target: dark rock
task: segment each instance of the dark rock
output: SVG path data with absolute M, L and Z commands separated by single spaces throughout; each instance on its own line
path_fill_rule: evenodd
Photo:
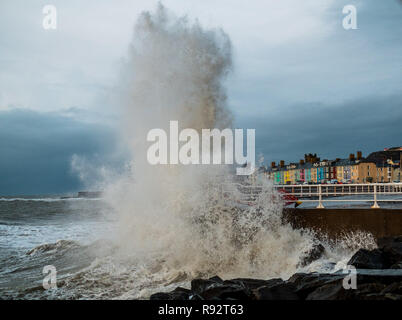
M 401 281 L 402 279 L 402 270 L 397 269 L 375 270 L 364 270 L 360 269 L 362 270 L 357 270 L 357 283 L 359 287 L 359 284 L 372 283 L 378 283 L 386 285 L 392 284 L 392 283 Z
M 381 283 L 365 283 L 363 284 L 359 284 L 356 291 L 359 294 L 378 293 L 379 293 L 386 288 L 386 285 Z
M 271 286 L 285 282 L 282 279 L 278 278 L 268 280 L 252 279 L 238 278 L 236 279 L 228 280 L 224 281 L 224 284 L 228 284 L 229 285 L 233 284 L 235 285 L 239 285 L 250 290 L 251 290 L 264 286 Z
M 203 299 L 210 300 L 251 300 L 255 298 L 252 292 L 246 288 L 240 286 L 232 285 L 221 285 L 219 286 L 211 287 L 200 294 Z
M 208 280 L 220 283 L 223 283 L 223 280 L 218 276 L 214 276 L 208 279 Z
M 252 283 L 253 281 L 257 281 L 259 280 L 247 279 L 237 279 L 228 281 L 224 281 L 218 277 L 214 277 L 209 279 L 194 279 L 191 283 L 191 289 L 194 293 L 198 295 L 203 299 L 211 300 L 214 299 L 222 300 L 231 299 L 254 299 L 253 293 L 247 286 L 244 282 Z
M 253 293 L 257 300 L 300 300 L 299 296 L 294 292 L 296 288 L 292 283 L 281 282 L 283 283 L 279 283 L 269 286 L 263 286 L 253 290 Z
M 401 261 L 397 263 L 396 263 L 392 265 L 391 265 L 390 269 L 402 269 L 402 261 Z
M 385 299 L 384 295 L 381 294 L 381 291 L 387 286 L 381 283 L 358 283 L 357 285 L 357 289 L 355 290 L 352 289 L 348 290 L 351 295 L 348 299 L 361 300 L 383 300 Z
M 395 237 L 386 237 L 377 239 L 378 248 L 382 253 L 384 261 L 384 268 L 401 268 L 396 266 L 402 262 L 402 236 Z M 397 265 L 394 267 L 392 266 Z
M 295 292 L 301 299 L 305 299 L 310 293 L 314 291 L 318 288 L 327 284 L 338 282 L 342 282 L 346 274 L 327 274 L 309 273 L 311 274 L 303 273 L 297 273 L 292 276 L 286 283 L 291 283 L 296 287 Z
M 184 289 L 179 287 L 171 292 L 165 293 L 156 293 L 149 298 L 152 300 L 305 300 L 402 300 L 402 270 L 365 270 L 361 269 L 357 271 L 357 289 L 343 289 L 343 282 L 347 273 L 341 273 L 324 274 L 312 273 L 299 273 L 292 276 L 287 282 L 280 279 L 263 280 L 251 279 L 235 279 L 223 281 L 221 278 L 201 279 L 196 279 L 192 281 L 192 286 L 193 290 Z
M 170 292 L 166 293 L 156 293 L 150 296 L 150 300 L 189 300 L 192 291 L 184 288 L 178 287 L 176 289 Z
M 223 285 L 223 280 L 216 276 L 209 279 L 195 279 L 191 281 L 191 291 L 195 293 L 200 295 L 205 291 L 212 288 Z
M 342 300 L 347 299 L 347 298 L 352 295 L 348 292 L 351 290 L 345 290 L 342 285 L 342 282 L 339 281 L 335 283 L 330 283 L 319 287 L 309 294 L 306 298 L 306 300 Z
M 393 241 L 395 242 L 391 242 L 388 244 L 383 246 L 380 250 L 382 251 L 384 259 L 389 268 L 391 266 L 399 263 L 402 262 L 402 242 Z
M 167 293 L 163 292 L 160 292 L 153 294 L 150 296 L 150 300 L 173 300 L 173 299 L 170 293 L 166 292 Z
M 400 282 L 395 282 L 391 284 L 384 288 L 381 292 L 381 294 L 385 294 L 390 293 L 395 294 L 402 295 L 402 281 Z
M 384 297 L 386 300 L 390 300 L 401 301 L 402 299 L 402 295 L 395 294 L 389 293 L 388 293 L 384 295 Z
M 359 249 L 352 257 L 347 264 L 353 266 L 358 269 L 383 269 L 385 265 L 384 257 L 382 252 L 378 249 L 371 250 L 363 249 Z
M 192 294 L 189 296 L 189 300 L 204 300 L 200 295 L 196 294 Z
M 397 243 L 402 243 L 402 235 L 394 237 L 388 237 L 378 238 L 376 242 L 377 242 L 378 247 L 381 248 L 390 244 Z
M 314 244 L 312 248 L 308 251 L 303 254 L 301 260 L 298 265 L 298 267 L 303 267 L 308 265 L 314 261 L 320 259 L 325 251 L 325 247 L 321 244 Z
M 385 299 L 381 292 L 385 287 L 385 285 L 378 283 L 358 284 L 357 289 L 344 289 L 342 282 L 337 282 L 335 283 L 331 283 L 318 288 L 307 296 L 306 300 L 383 300 Z

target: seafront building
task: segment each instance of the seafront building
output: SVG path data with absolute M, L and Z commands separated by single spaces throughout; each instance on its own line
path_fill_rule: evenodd
M 315 154 L 305 154 L 303 159 L 296 163 L 285 164 L 285 160 L 281 160 L 278 165 L 273 161 L 270 167 L 265 169 L 265 174 L 276 184 L 311 184 L 334 183 L 373 183 L 377 182 L 381 183 L 396 182 L 400 182 L 402 178 L 401 173 L 402 147 L 396 147 L 374 152 L 363 158 L 361 150 L 354 154 L 350 154 L 348 159 L 344 159 L 338 158 L 334 160 L 322 160 Z

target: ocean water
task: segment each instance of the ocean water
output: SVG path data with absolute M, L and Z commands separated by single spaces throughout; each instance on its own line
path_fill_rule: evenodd
M 35 288 L 42 288 L 42 281 L 45 276 L 42 272 L 45 265 L 52 265 L 56 267 L 59 279 L 72 274 L 91 264 L 94 260 L 95 246 L 105 246 L 96 241 L 100 239 L 107 241 L 107 232 L 113 228 L 113 221 L 105 213 L 107 205 L 99 199 L 60 199 L 60 196 L 24 196 L 22 197 L 0 197 L 0 298 L 23 298 L 29 296 L 28 291 L 33 290 L 32 298 L 43 296 L 35 294 Z
M 100 199 L 62 199 L 58 196 L 0 197 L 0 299 L 147 299 L 150 294 L 159 291 L 167 291 L 177 286 L 188 287 L 192 278 L 199 276 L 207 277 L 217 274 L 223 278 L 244 277 L 272 278 L 277 277 L 287 278 L 297 271 L 310 271 L 329 272 L 342 268 L 356 248 L 373 246 L 373 239 L 367 234 L 356 234 L 335 244 L 324 243 L 327 249 L 324 257 L 308 266 L 302 268 L 297 265 L 305 250 L 314 243 L 313 236 L 306 231 L 293 230 L 288 226 L 271 225 L 268 230 L 270 235 L 262 233 L 263 243 L 256 237 L 254 243 L 236 238 L 236 242 L 243 241 L 240 245 L 233 242 L 233 233 L 230 240 L 233 247 L 232 257 L 227 257 L 228 245 L 222 237 L 221 244 L 211 251 L 215 256 L 199 252 L 192 252 L 191 261 L 201 257 L 198 263 L 188 265 L 188 260 L 177 254 L 175 266 L 160 252 L 150 252 L 145 256 L 137 250 L 129 251 L 125 245 L 122 248 L 118 221 L 107 201 Z M 45 290 L 42 284 L 44 277 L 43 268 L 48 265 L 56 266 L 58 288 Z M 171 254 L 183 249 L 182 244 L 169 244 Z M 237 237 L 250 229 L 235 230 Z M 220 258 L 215 257 L 222 250 L 226 252 Z M 207 270 L 204 266 L 209 263 L 212 269 Z M 192 232 L 199 230 L 198 222 Z M 235 267 L 229 262 L 238 260 Z M 271 216 L 267 220 L 277 220 Z M 247 210 L 241 213 L 247 215 Z M 240 268 L 237 264 L 244 264 Z M 205 243 L 210 244 L 206 238 Z

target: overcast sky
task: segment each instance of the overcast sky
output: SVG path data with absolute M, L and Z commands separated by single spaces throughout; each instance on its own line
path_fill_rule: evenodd
M 256 128 L 257 152 L 264 155 L 266 162 L 279 160 L 296 161 L 308 152 L 318 153 L 322 158 L 346 157 L 350 153 L 361 149 L 365 154 L 394 145 L 402 145 L 402 1 L 392 0 L 337 1 L 333 0 L 249 0 L 164 0 L 163 4 L 176 14 L 197 18 L 204 27 L 222 27 L 233 42 L 234 70 L 227 82 L 229 106 L 234 111 L 237 127 Z M 83 187 L 71 168 L 71 160 L 74 154 L 90 159 L 110 161 L 110 153 L 114 151 L 115 139 L 110 121 L 113 117 L 113 106 L 108 102 L 118 75 L 119 64 L 126 54 L 134 22 L 141 11 L 154 9 L 158 1 L 142 0 L 55 0 L 50 2 L 38 0 L 1 0 L 0 8 L 0 194 L 47 193 L 58 193 L 77 190 Z M 42 7 L 47 4 L 54 4 L 58 11 L 58 28 L 54 32 L 42 29 Z M 357 7 L 357 30 L 345 30 L 342 26 L 343 6 L 351 3 Z

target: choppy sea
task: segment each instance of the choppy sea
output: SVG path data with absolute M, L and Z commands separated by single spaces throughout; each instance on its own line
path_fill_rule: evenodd
M 0 197 L 0 299 L 81 299 L 146 298 L 150 293 L 160 290 L 161 286 L 166 290 L 179 284 L 186 287 L 190 280 L 179 271 L 175 273 L 168 273 L 163 268 L 163 262 L 143 266 L 141 261 L 135 261 L 135 257 L 120 257 L 113 254 L 115 250 L 111 237 L 116 229 L 116 222 L 110 214 L 111 208 L 101 199 L 70 198 L 64 200 L 58 195 L 51 196 L 34 196 Z M 336 248 L 324 259 L 306 271 L 329 271 L 335 264 L 345 263 L 353 251 L 340 251 Z M 49 264 L 57 269 L 57 279 L 59 287 L 57 290 L 44 290 L 42 284 L 46 275 L 42 269 Z M 349 204 L 355 206 L 360 205 L 365 206 L 369 205 L 368 199 L 363 199 L 361 204 Z M 388 204 L 389 208 L 399 204 Z M 314 204 L 305 204 L 306 208 Z M 343 202 L 341 206 L 349 205 Z M 283 251 L 283 247 L 277 249 Z

